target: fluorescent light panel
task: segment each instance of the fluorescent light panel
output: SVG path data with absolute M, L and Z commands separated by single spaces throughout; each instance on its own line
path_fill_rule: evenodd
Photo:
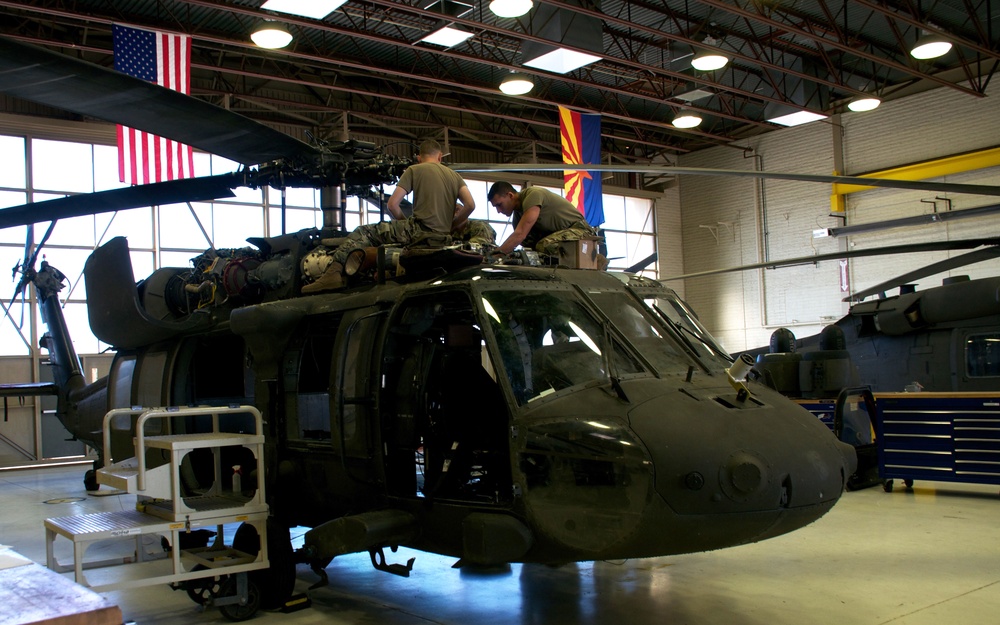
M 674 98 L 687 102 L 691 102 L 714 95 L 712 92 L 701 89 L 693 89 L 693 90 L 675 95 Z
M 268 0 L 261 7 L 262 9 L 317 19 L 322 19 L 345 4 L 348 0 Z
M 796 126 L 827 118 L 827 116 L 806 111 L 797 112 L 769 119 L 766 121 L 789 127 Z
M 564 74 L 600 60 L 599 56 L 582 53 L 562 48 L 558 48 L 552 51 L 533 59 L 524 62 L 523 65 L 537 69 L 554 72 L 560 74 Z
M 463 42 L 474 35 L 473 33 L 448 26 L 444 26 L 419 40 L 421 42 L 429 43 L 446 47 L 451 47 Z

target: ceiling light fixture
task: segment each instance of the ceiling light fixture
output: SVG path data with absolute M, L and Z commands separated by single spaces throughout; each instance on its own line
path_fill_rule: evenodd
M 528 93 L 533 87 L 533 82 L 528 75 L 521 73 L 509 73 L 502 81 L 499 88 L 504 94 L 511 95 L 522 95 Z
M 463 30 L 450 25 L 446 25 L 418 40 L 420 42 L 429 43 L 449 48 L 461 43 L 472 37 L 474 33 Z
M 672 121 L 672 125 L 676 128 L 686 129 L 698 127 L 703 121 L 701 116 L 695 112 L 690 110 L 680 110 L 675 116 Z
M 322 19 L 345 4 L 347 0 L 267 0 L 260 8 L 266 10 L 301 16 L 316 19 Z
M 720 69 L 726 66 L 729 60 L 726 56 L 715 53 L 705 52 L 697 55 L 691 61 L 691 66 L 695 69 L 701 71 L 712 71 Z
M 871 96 L 862 96 L 857 98 L 856 98 L 848 103 L 848 109 L 855 112 L 863 112 L 873 110 L 881 104 L 881 99 Z
M 262 48 L 271 49 L 276 49 L 285 47 L 291 42 L 293 38 L 287 27 L 278 22 L 272 21 L 261 21 L 255 28 L 251 35 L 251 39 L 254 44 Z
M 506 18 L 515 18 L 523 15 L 530 11 L 533 7 L 533 0 L 492 0 L 489 5 L 490 10 L 499 17 Z
M 910 51 L 911 56 L 920 60 L 925 60 L 937 58 L 949 52 L 953 44 L 937 34 L 925 33 L 915 42 L 914 46 Z
M 720 69 L 726 66 L 730 59 L 716 50 L 705 50 L 695 54 L 691 61 L 691 66 L 698 71 L 712 71 Z M 715 46 L 720 43 L 712 37 L 708 36 L 702 42 L 707 46 Z

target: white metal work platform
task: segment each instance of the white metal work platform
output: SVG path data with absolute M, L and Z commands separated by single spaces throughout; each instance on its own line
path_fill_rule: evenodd
M 215 578 L 221 581 L 203 586 L 214 588 L 204 601 L 239 614 L 242 619 L 256 610 L 257 590 L 250 590 L 244 573 L 269 567 L 266 534 L 268 511 L 264 495 L 263 438 L 261 413 L 252 406 L 120 409 L 109 412 L 104 421 L 105 450 L 110 450 L 111 428 L 125 416 L 134 435 L 134 457 L 112 464 L 97 471 L 97 482 L 137 494 L 136 510 L 51 518 L 45 519 L 47 567 L 57 572 L 73 571 L 76 582 L 100 592 L 160 584 L 181 584 L 205 578 Z M 213 482 L 206 489 L 194 492 L 182 483 L 181 466 L 187 454 L 198 449 L 210 449 L 213 459 Z M 145 436 L 145 425 L 151 420 L 208 416 L 211 420 L 211 432 Z M 223 448 L 243 447 L 252 454 L 255 466 L 245 488 L 238 466 L 231 475 L 222 469 Z M 253 554 L 226 543 L 226 524 L 250 525 L 257 533 Z M 87 561 L 87 548 L 104 541 L 128 542 L 131 548 L 127 555 Z M 220 429 L 220 414 L 250 415 L 253 420 L 253 432 L 230 432 Z M 55 543 L 60 536 L 69 540 L 73 547 L 73 565 L 58 562 Z M 168 462 L 147 469 L 147 452 L 152 449 L 166 450 Z M 194 530 L 208 529 L 214 532 L 214 540 L 186 540 Z M 150 551 L 143 536 L 160 536 Z

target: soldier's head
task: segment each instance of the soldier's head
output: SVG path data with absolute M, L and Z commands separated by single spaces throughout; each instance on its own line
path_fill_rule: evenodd
M 418 162 L 440 162 L 443 156 L 443 151 L 440 144 L 435 140 L 429 139 L 424 141 L 420 144 L 418 156 L 417 158 Z
M 510 183 L 503 181 L 498 181 L 491 186 L 488 192 L 488 201 L 499 213 L 509 217 L 520 205 L 520 199 L 518 194 Z

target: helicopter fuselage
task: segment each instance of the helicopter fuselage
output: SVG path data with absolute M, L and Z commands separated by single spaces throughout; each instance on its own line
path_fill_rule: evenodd
M 839 443 L 815 417 L 770 389 L 749 381 L 750 396 L 740 396 L 727 373 L 728 362 L 696 321 L 673 292 L 649 280 L 597 271 L 481 265 L 418 280 L 371 283 L 340 293 L 283 299 L 239 307 L 205 325 L 147 345 L 118 350 L 108 378 L 101 381 L 107 409 L 130 406 L 254 404 L 266 420 L 265 476 L 271 515 L 281 526 L 307 526 L 305 556 L 320 562 L 344 553 L 401 545 L 462 558 L 465 563 L 558 562 L 655 556 L 709 550 L 761 540 L 797 529 L 819 518 L 836 503 L 855 464 L 853 449 Z M 120 437 L 121 450 L 108 450 L 116 459 L 127 453 L 132 437 Z M 201 423 L 172 423 L 175 431 L 198 431 Z M 96 418 L 76 413 L 79 423 Z

